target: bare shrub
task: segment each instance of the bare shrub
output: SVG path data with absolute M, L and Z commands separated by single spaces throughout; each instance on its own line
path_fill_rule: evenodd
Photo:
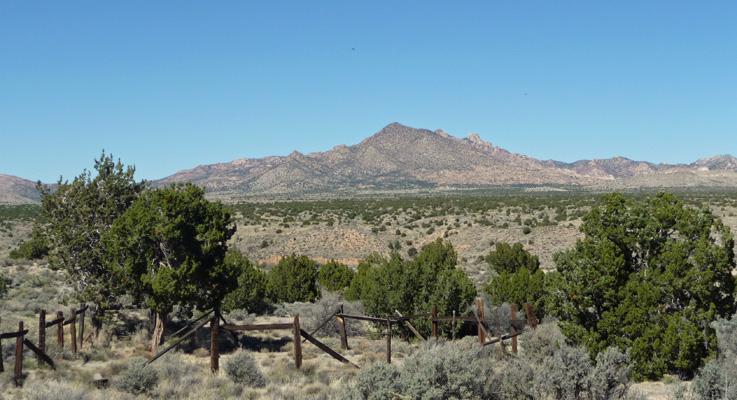
M 364 315 L 363 307 L 360 301 L 345 301 L 339 294 L 331 292 L 323 292 L 322 296 L 318 301 L 303 308 L 301 316 L 303 318 L 305 330 L 311 332 L 319 326 L 326 319 L 337 311 L 342 304 L 344 314 L 359 315 Z M 345 326 L 347 336 L 364 336 L 366 331 L 364 322 L 355 320 L 346 320 Z M 339 323 L 336 317 L 329 322 L 316 333 L 317 336 L 328 337 L 337 337 L 339 334 Z
M 249 351 L 240 350 L 224 361 L 224 370 L 226 374 L 233 382 L 252 387 L 261 387 L 265 386 L 265 380 L 254 357 Z
M 50 380 L 48 381 L 32 381 L 24 385 L 23 392 L 27 400 L 88 400 L 91 398 L 87 388 L 80 385 L 74 385 L 70 383 Z
M 490 398 L 491 381 L 495 375 L 489 358 L 481 355 L 482 351 L 477 345 L 461 342 L 452 343 L 448 342 L 427 342 L 422 350 L 407 359 L 402 367 L 401 378 L 402 394 L 411 398 L 426 399 L 457 399 Z
M 151 366 L 146 364 L 146 360 L 141 357 L 134 357 L 129 360 L 127 370 L 117 381 L 116 386 L 119 390 L 137 395 L 151 392 L 155 388 L 158 383 L 158 372 Z
M 388 364 L 381 362 L 377 362 L 361 370 L 356 376 L 354 385 L 350 386 L 343 386 L 339 398 L 347 400 L 381 400 L 393 398 L 395 392 L 402 390 L 399 383 L 400 373 L 394 365 Z

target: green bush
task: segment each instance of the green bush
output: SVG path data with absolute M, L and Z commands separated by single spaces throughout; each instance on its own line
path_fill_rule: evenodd
M 512 245 L 502 242 L 496 242 L 494 250 L 485 257 L 491 268 L 500 275 L 492 278 L 491 282 L 482 289 L 497 306 L 505 302 L 516 305 L 518 310 L 523 310 L 524 303 L 532 301 L 537 319 L 541 319 L 546 315 L 545 304 L 545 274 L 539 267 L 540 263 L 538 257 L 533 255 L 524 249 L 523 245 L 519 243 Z
M 222 307 L 224 311 L 231 311 L 237 309 L 244 309 L 253 312 L 264 308 L 267 280 L 266 274 L 253 264 L 237 250 L 233 249 L 229 249 L 225 256 L 224 263 L 229 264 L 234 268 L 241 271 L 238 277 L 236 289 L 226 295 L 223 301 Z
M 440 315 L 452 315 L 454 310 L 459 316 L 466 311 L 476 295 L 475 287 L 464 271 L 456 268 L 457 254 L 450 243 L 445 244 L 440 238 L 425 247 L 414 259 L 405 261 L 397 252 L 392 252 L 390 258 L 382 260 L 378 265 L 360 268 L 356 279 L 361 279 L 361 298 L 365 311 L 370 315 L 382 317 L 393 314 L 397 310 L 406 315 L 416 314 L 429 312 L 432 306 L 437 306 Z M 416 320 L 415 327 L 426 336 L 430 331 L 430 323 L 426 320 Z M 450 323 L 440 325 L 445 334 L 449 334 Z
M 41 259 L 47 256 L 49 252 L 49 243 L 38 224 L 35 224 L 32 231 L 31 238 L 29 241 L 25 241 L 20 243 L 17 249 L 12 250 L 9 254 L 11 259 L 17 259 L 34 260 Z
M 546 308 L 562 321 L 562 330 L 571 341 L 585 345 L 592 358 L 611 346 L 630 349 L 633 376 L 637 379 L 657 379 L 667 372 L 689 378 L 704 361 L 715 354 L 717 340 L 711 321 L 733 315 L 735 308 L 735 279 L 730 272 L 735 269 L 734 242 L 731 231 L 706 208 L 697 209 L 685 207 L 673 194 L 661 193 L 640 203 L 615 192 L 602 197 L 602 205 L 594 208 L 585 216 L 580 229 L 585 236 L 573 248 L 553 256 L 558 270 L 545 278 L 549 281 Z
M 329 262 L 321 266 L 318 272 L 318 281 L 321 288 L 334 292 L 341 291 L 350 285 L 354 277 L 355 273 L 354 271 L 344 264 L 336 262 L 335 260 L 330 260 Z
M 310 302 L 314 301 L 319 297 L 319 293 L 316 282 L 318 273 L 318 269 L 317 264 L 306 256 L 302 255 L 297 257 L 294 253 L 291 256 L 283 257 L 275 267 L 268 273 L 267 295 L 275 302 Z
M 152 391 L 158 384 L 158 372 L 151 366 L 146 364 L 146 360 L 141 357 L 134 357 L 128 361 L 128 370 L 118 379 L 116 386 L 119 390 L 136 395 L 148 393 Z
M 245 385 L 251 387 L 264 387 L 266 383 L 264 378 L 260 371 L 256 361 L 251 352 L 240 350 L 224 362 L 223 368 L 226 374 L 233 382 Z

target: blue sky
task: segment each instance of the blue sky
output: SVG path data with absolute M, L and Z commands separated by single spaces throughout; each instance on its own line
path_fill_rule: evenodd
M 654 162 L 684 163 L 719 154 L 737 154 L 737 3 L 728 1 L 598 1 L 454 2 L 446 1 L 296 2 L 6 1 L 0 3 L 0 173 L 49 182 L 78 175 L 104 149 L 126 164 L 136 164 L 138 178 L 157 179 L 194 166 L 254 157 L 327 150 L 339 144 L 354 145 L 392 122 L 434 130 L 439 128 L 458 138 L 474 132 L 501 148 L 543 159 L 567 161 L 618 156 Z

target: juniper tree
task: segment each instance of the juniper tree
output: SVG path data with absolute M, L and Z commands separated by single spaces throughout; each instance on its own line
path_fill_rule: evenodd
M 593 357 L 610 346 L 630 349 L 634 378 L 660 378 L 666 372 L 689 376 L 709 357 L 715 353 L 717 341 L 711 321 L 733 315 L 735 307 L 734 295 L 735 279 L 730 272 L 735 268 L 734 241 L 730 230 L 705 207 L 700 209 L 686 207 L 672 194 L 660 193 L 640 204 L 618 193 L 602 196 L 603 203 L 586 214 L 580 229 L 585 236 L 573 248 L 553 256 L 558 271 L 549 277 L 551 284 L 548 306 L 560 320 L 561 329 L 568 338 L 587 347 Z
M 37 182 L 37 188 L 40 192 L 43 212 L 46 222 L 44 233 L 48 239 L 49 251 L 48 258 L 50 268 L 66 270 L 69 283 L 73 286 L 76 300 L 93 303 L 96 307 L 91 318 L 97 333 L 101 327 L 104 311 L 117 301 L 121 286 L 111 266 L 109 255 L 102 240 L 103 235 L 111 229 L 115 220 L 125 212 L 146 187 L 145 181 L 136 182 L 134 178 L 135 166 L 124 167 L 120 160 L 116 163 L 111 155 L 106 155 L 104 150 L 100 158 L 95 160 L 95 175 L 86 169 L 70 183 L 60 178 L 55 188 Z
M 220 306 L 222 299 L 236 287 L 238 277 L 242 271 L 239 264 L 223 262 L 228 249 L 227 242 L 235 232 L 230 214 L 221 203 L 206 201 L 203 189 L 188 183 L 144 192 L 115 223 L 113 227 L 105 237 L 106 247 L 116 266 L 118 279 L 126 290 L 138 301 L 145 302 L 146 306 L 157 316 L 152 343 L 154 351 L 161 342 L 167 315 L 177 305 L 186 310 L 196 308 L 203 310 Z

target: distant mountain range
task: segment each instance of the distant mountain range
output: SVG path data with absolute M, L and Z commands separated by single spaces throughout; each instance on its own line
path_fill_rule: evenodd
M 331 192 L 335 194 L 380 191 L 403 191 L 420 189 L 494 187 L 516 185 L 593 187 L 619 189 L 645 187 L 724 187 L 737 188 L 737 159 L 729 154 L 703 158 L 691 164 L 656 164 L 619 157 L 608 159 L 583 160 L 571 163 L 550 160 L 544 161 L 507 151 L 482 140 L 476 133 L 462 139 L 451 136 L 440 130 L 433 131 L 409 127 L 393 122 L 374 135 L 353 146 L 339 145 L 326 152 L 303 154 L 296 151 L 287 156 L 272 156 L 259 159 L 239 159 L 232 162 L 198 166 L 152 182 L 157 185 L 189 181 L 206 188 L 211 195 L 228 198 L 238 198 L 267 195 L 289 195 Z M 0 204 L 38 201 L 33 182 L 0 174 Z

